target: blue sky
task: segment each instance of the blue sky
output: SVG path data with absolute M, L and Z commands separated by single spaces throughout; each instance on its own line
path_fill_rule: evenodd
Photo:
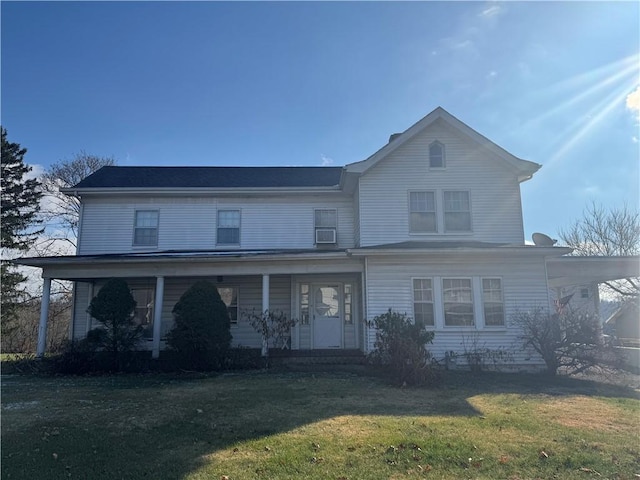
M 636 2 L 515 2 L 327 3 L 123 2 L 2 2 L 1 115 L 10 140 L 28 148 L 27 161 L 40 169 L 83 150 L 96 155 L 113 156 L 120 165 L 342 165 L 364 159 L 387 142 L 390 133 L 403 131 L 436 107 L 442 107 L 514 155 L 544 165 L 532 180 L 522 185 L 526 237 L 538 230 L 557 237 L 557 230 L 577 219 L 592 201 L 607 207 L 639 205 L 639 133 L 640 5 Z

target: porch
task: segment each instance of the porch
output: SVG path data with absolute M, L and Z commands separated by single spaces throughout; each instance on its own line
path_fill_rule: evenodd
M 366 323 L 364 319 L 363 262 L 348 257 L 344 251 L 329 251 L 251 252 L 174 252 L 22 259 L 21 263 L 43 268 L 44 283 L 37 355 L 44 355 L 51 279 L 70 280 L 74 282 L 74 302 L 70 339 L 81 339 L 96 325 L 86 312 L 90 301 L 109 278 L 121 278 L 126 280 L 138 304 L 134 313 L 136 319 L 145 329 L 144 349 L 150 350 L 155 359 L 164 347 L 164 338 L 173 326 L 173 307 L 183 293 L 196 281 L 205 279 L 215 284 L 230 313 L 231 321 L 232 347 L 261 347 L 262 338 L 250 325 L 248 318 L 251 313 L 258 314 L 267 311 L 279 311 L 296 321 L 289 338 L 282 341 L 288 350 L 366 350 Z

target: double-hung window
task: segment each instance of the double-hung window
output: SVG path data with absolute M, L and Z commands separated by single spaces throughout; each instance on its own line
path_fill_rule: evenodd
M 505 322 L 503 296 L 501 279 L 497 278 L 483 278 L 482 282 L 484 314 L 485 326 L 504 326 Z
M 315 209 L 314 214 L 315 240 L 316 244 L 320 244 L 324 243 L 331 244 L 335 244 L 337 237 L 337 209 Z
M 156 210 L 137 210 L 135 213 L 134 236 L 133 243 L 134 246 L 157 246 L 158 242 L 158 228 L 159 212 Z
M 240 210 L 219 210 L 217 218 L 217 244 L 222 245 L 240 245 Z
M 446 232 L 466 232 L 471 231 L 471 216 L 469 191 L 443 191 L 443 198 L 444 226 Z
M 472 280 L 468 278 L 442 278 L 444 315 L 445 326 L 474 326 L 473 292 Z
M 434 326 L 434 300 L 432 280 L 427 278 L 417 278 L 413 280 L 413 296 L 414 318 L 416 324 L 424 326 Z
M 436 208 L 435 195 L 434 191 L 415 191 L 409 193 L 409 229 L 411 233 L 433 233 L 437 232 Z
M 216 287 L 219 293 L 222 300 L 226 306 L 229 314 L 231 324 L 238 324 L 238 287 Z

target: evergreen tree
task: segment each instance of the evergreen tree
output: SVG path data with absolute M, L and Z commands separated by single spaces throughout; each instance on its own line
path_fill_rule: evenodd
M 88 332 L 87 339 L 90 345 L 100 350 L 110 352 L 114 369 L 119 371 L 122 367 L 123 361 L 126 354 L 136 349 L 143 333 L 142 327 L 136 324 L 133 318 L 133 314 L 136 307 L 136 303 L 125 280 L 115 278 L 108 281 L 91 301 L 87 312 L 102 325 Z
M 203 369 L 222 368 L 232 337 L 230 331 L 230 317 L 226 306 L 222 300 L 216 287 L 209 281 L 198 281 L 183 294 L 173 309 L 174 319 L 174 326 L 167 338 L 168 345 L 180 354 L 182 360 L 187 362 L 190 368 Z
M 10 264 L 5 259 L 14 251 L 27 251 L 34 242 L 43 229 L 36 229 L 41 222 L 38 216 L 40 207 L 39 202 L 42 195 L 39 188 L 41 184 L 35 179 L 27 179 L 26 175 L 31 171 L 31 167 L 25 164 L 23 159 L 27 150 L 16 143 L 12 143 L 7 140 L 7 131 L 0 126 L 1 136 L 1 162 L 0 183 L 1 187 L 0 224 L 0 245 L 2 249 L 2 261 L 1 276 L 2 294 L 1 309 L 3 330 L 6 332 L 11 322 L 16 319 L 16 312 L 23 294 L 19 286 L 26 278 Z

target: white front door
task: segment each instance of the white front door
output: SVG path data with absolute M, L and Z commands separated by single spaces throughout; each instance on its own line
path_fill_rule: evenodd
M 316 284 L 312 286 L 311 305 L 311 320 L 313 327 L 313 348 L 317 349 L 330 348 L 342 348 L 343 305 L 342 296 L 342 286 L 338 284 L 333 285 L 321 284 Z

